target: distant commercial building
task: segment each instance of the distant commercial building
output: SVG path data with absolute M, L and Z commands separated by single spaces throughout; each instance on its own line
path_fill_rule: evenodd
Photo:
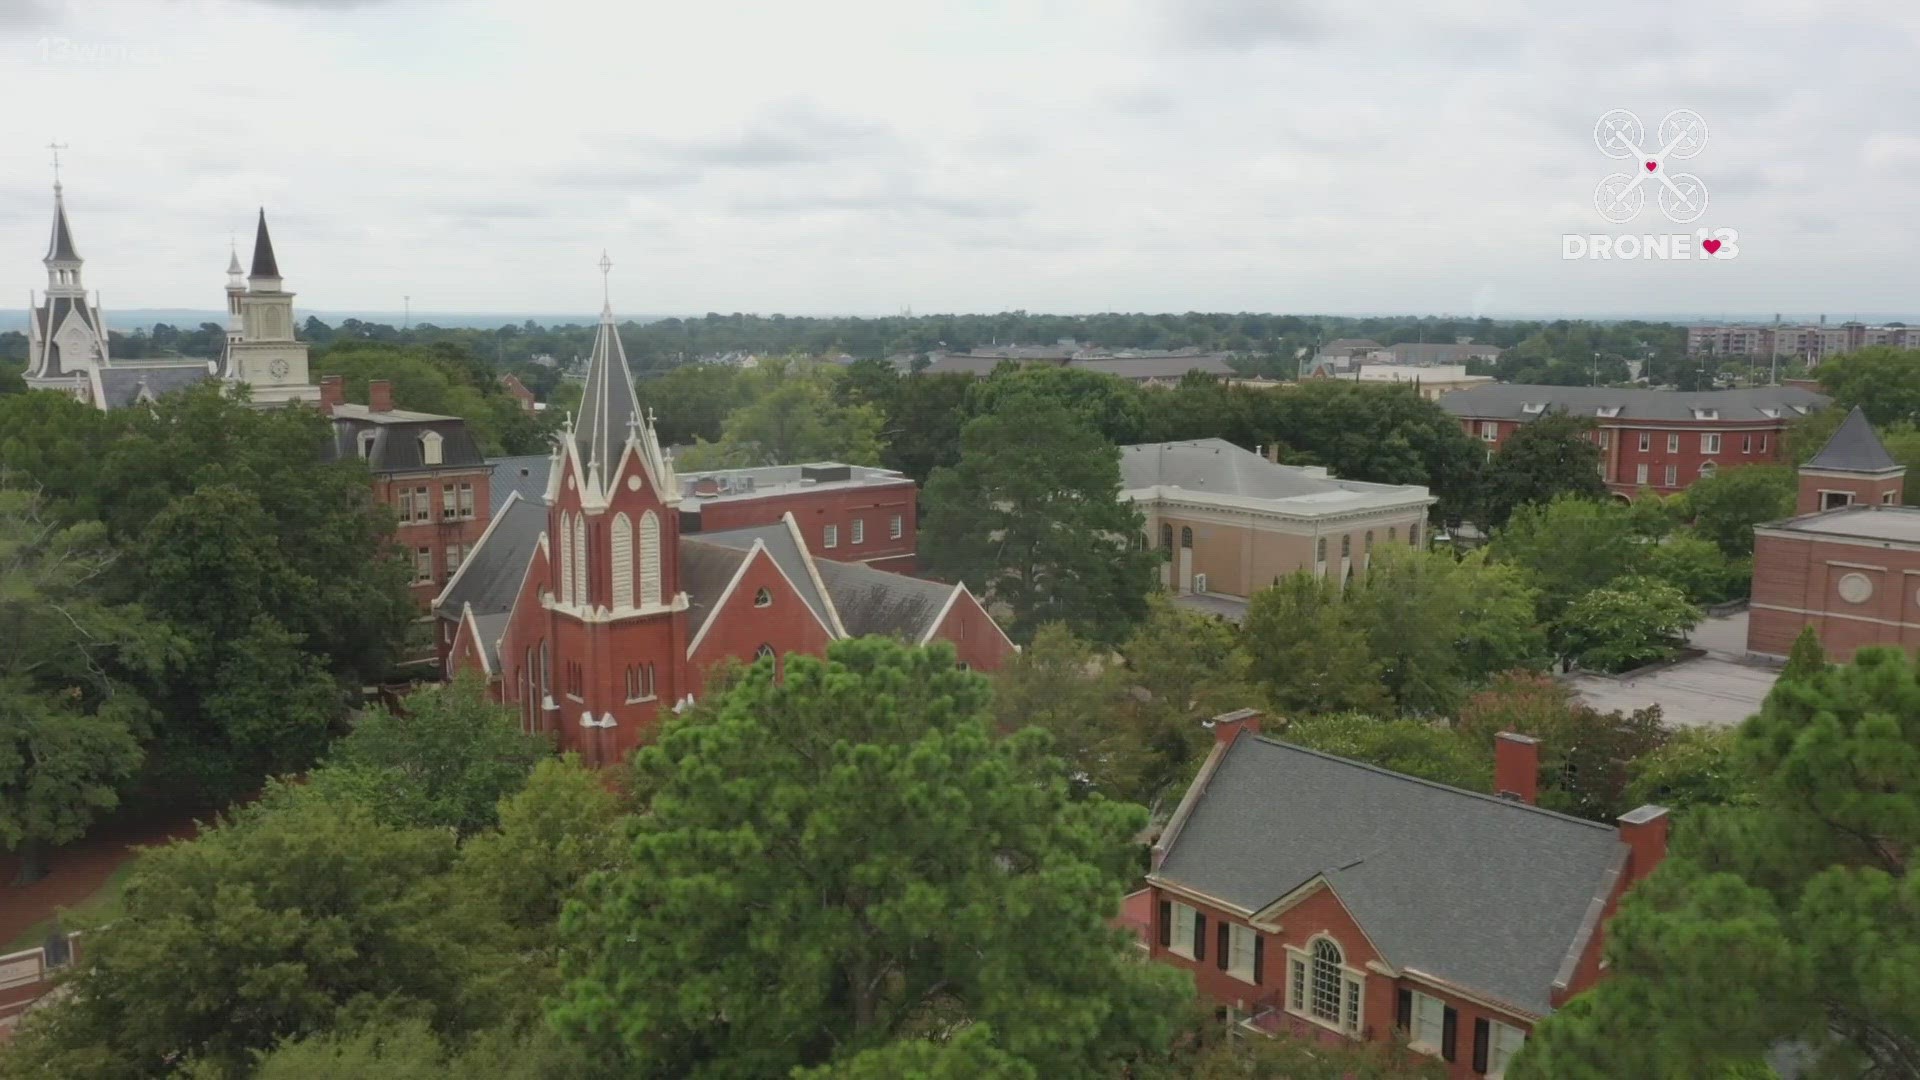
M 1920 642 L 1920 508 L 1902 505 L 1905 470 L 1887 451 L 1858 407 L 1843 422 L 1820 452 L 1800 468 L 1796 518 L 1756 526 L 1747 650 L 1762 655 L 1785 656 L 1803 627 L 1813 626 L 1830 658 L 1845 663 L 1862 646 L 1887 645 L 1913 652 Z
M 1483 442 L 1489 455 L 1521 426 L 1559 410 L 1594 422 L 1593 440 L 1601 449 L 1601 476 L 1613 493 L 1627 499 L 1644 488 L 1664 495 L 1685 489 L 1698 479 L 1737 465 L 1781 461 L 1783 436 L 1789 423 L 1828 404 L 1827 396 L 1788 386 L 1686 393 L 1642 388 L 1568 387 L 1519 384 L 1497 384 L 1443 394 L 1437 402 L 1459 419 L 1466 434 Z
M 1425 487 L 1363 483 L 1332 478 L 1324 468 L 1285 466 L 1220 439 L 1131 445 L 1121 450 L 1122 495 L 1145 513 L 1146 542 L 1167 554 L 1161 584 L 1178 594 L 1214 595 L 1243 601 L 1283 577 L 1303 569 L 1344 581 L 1364 570 L 1377 545 L 1420 545 L 1429 508 L 1436 500 Z
M 1920 348 L 1920 328 L 1897 325 L 1875 326 L 1853 321 L 1830 326 L 1824 322 L 1811 325 L 1745 324 L 1694 325 L 1687 328 L 1687 355 L 1796 361 L 1812 366 L 1826 358 L 1877 345 L 1899 348 Z
M 1364 357 L 1377 362 L 1423 366 L 1464 364 L 1470 360 L 1495 361 L 1504 351 L 1496 346 L 1468 343 L 1401 343 L 1376 349 Z
M 965 354 L 935 353 L 920 373 L 929 375 L 958 374 L 985 378 L 1004 363 L 1029 366 L 1067 367 L 1112 375 L 1140 385 L 1166 386 L 1176 384 L 1190 372 L 1230 378 L 1236 374 L 1228 353 L 1209 353 L 1196 349 L 1162 350 L 1115 350 L 1083 348 L 1066 344 L 1054 346 L 1006 346 L 975 349 Z
M 1353 371 L 1341 377 L 1364 384 L 1414 384 L 1425 399 L 1434 400 L 1453 391 L 1492 384 L 1496 381 L 1493 376 L 1468 374 L 1465 365 L 1415 366 L 1411 365 L 1363 362 Z

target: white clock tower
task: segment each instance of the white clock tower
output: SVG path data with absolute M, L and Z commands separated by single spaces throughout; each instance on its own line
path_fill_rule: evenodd
M 308 346 L 294 338 L 292 294 L 284 290 L 262 208 L 259 217 L 251 269 L 244 291 L 239 287 L 237 258 L 230 263 L 228 288 L 229 334 L 220 376 L 229 383 L 249 385 L 253 403 L 260 405 L 277 405 L 295 402 L 318 403 L 319 388 L 309 383 Z

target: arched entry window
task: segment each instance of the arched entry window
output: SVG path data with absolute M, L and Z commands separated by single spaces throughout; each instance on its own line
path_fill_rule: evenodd
M 1334 1023 L 1340 1023 L 1344 987 L 1343 958 L 1341 949 L 1332 939 L 1323 937 L 1315 942 L 1311 960 L 1311 978 L 1310 1010 L 1315 1017 Z
M 1181 547 L 1185 549 L 1189 549 L 1193 547 L 1193 531 L 1191 527 L 1183 527 L 1181 531 Z

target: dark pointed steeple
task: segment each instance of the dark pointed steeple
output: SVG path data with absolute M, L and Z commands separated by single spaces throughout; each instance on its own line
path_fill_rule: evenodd
M 1880 473 L 1900 468 L 1900 464 L 1886 449 L 1860 407 L 1856 404 L 1820 451 L 1806 463 L 1806 468 L 1843 472 Z
M 49 264 L 56 262 L 78 263 L 82 261 L 74 246 L 66 213 L 61 185 L 56 183 L 54 188 L 55 200 L 55 212 L 51 233 L 49 249 L 44 261 Z
M 279 279 L 280 275 L 264 215 L 264 207 L 259 212 L 255 248 L 253 253 L 250 277 L 254 279 Z
M 630 434 L 642 421 L 631 376 L 608 297 L 603 302 L 600 324 L 588 368 L 574 436 L 583 467 L 598 466 L 602 480 L 610 477 Z M 604 254 L 600 265 L 604 276 L 610 272 L 611 262 Z

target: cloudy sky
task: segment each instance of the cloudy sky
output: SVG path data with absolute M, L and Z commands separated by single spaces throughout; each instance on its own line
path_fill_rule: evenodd
M 218 307 L 230 234 L 249 242 L 253 207 L 266 204 L 288 284 L 311 310 L 414 311 L 584 312 L 598 308 L 600 250 L 612 253 L 614 305 L 628 313 L 1191 310 L 1493 314 L 1920 313 L 1920 5 L 1907 0 L 1619 0 L 1581 4 L 1504 0 L 773 0 L 0 0 L 0 137 L 10 149 L 0 180 L 0 276 L 21 300 L 40 284 L 50 197 L 49 140 L 61 140 L 69 205 L 88 280 L 112 308 Z M 1661 116 L 1684 107 L 1706 119 L 1709 144 L 1684 166 L 1708 185 L 1709 212 L 1690 226 L 1672 226 L 1652 203 L 1631 225 L 1609 225 L 1593 209 L 1594 185 L 1618 167 L 1594 146 L 1594 122 L 1608 109 L 1632 109 L 1652 135 Z M 1738 229 L 1738 259 L 1680 262 L 1565 261 L 1561 234 L 1681 232 L 1703 227 Z

